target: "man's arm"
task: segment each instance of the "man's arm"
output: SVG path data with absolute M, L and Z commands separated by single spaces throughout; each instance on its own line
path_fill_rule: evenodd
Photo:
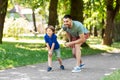
M 79 44 L 84 42 L 85 40 L 84 33 L 79 35 L 80 37 L 80 38 L 74 41 L 73 41 L 66 43 L 66 46 L 71 46 L 75 44 Z
M 80 37 L 80 38 L 74 41 L 72 41 L 72 44 L 77 44 L 82 43 L 86 40 L 85 39 L 84 33 L 79 35 Z
M 71 38 L 69 33 L 67 32 L 66 31 L 66 35 L 70 43 L 71 39 L 70 41 Z

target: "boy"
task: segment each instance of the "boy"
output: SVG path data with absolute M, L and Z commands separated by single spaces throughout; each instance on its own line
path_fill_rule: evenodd
M 45 40 L 48 51 L 48 69 L 47 70 L 48 72 L 52 70 L 52 54 L 55 53 L 56 53 L 56 55 L 60 65 L 60 69 L 64 70 L 64 66 L 62 64 L 62 59 L 59 57 L 61 57 L 60 52 L 60 46 L 57 40 L 57 36 L 55 34 L 55 30 L 53 26 L 49 25 L 46 29 L 46 33 L 44 37 L 44 41 Z

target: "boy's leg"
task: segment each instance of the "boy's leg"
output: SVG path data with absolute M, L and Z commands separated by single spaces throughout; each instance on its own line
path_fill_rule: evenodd
M 60 67 L 63 71 L 64 70 L 64 66 L 62 65 L 62 61 L 60 51 L 60 49 L 59 49 L 55 50 L 55 51 L 57 58 L 58 62 L 59 60 Z
M 52 67 L 52 54 L 51 56 L 48 52 L 48 66 L 51 67 Z
M 62 65 L 62 61 L 60 51 L 60 49 L 55 49 L 57 50 L 54 50 L 55 55 L 56 53 L 57 59 L 58 60 L 60 65 Z
M 52 70 L 52 54 L 49 54 L 48 52 L 48 66 L 47 70 L 48 72 Z

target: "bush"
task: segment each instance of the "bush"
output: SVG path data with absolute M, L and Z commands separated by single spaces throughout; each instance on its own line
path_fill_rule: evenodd
M 26 20 L 22 18 L 19 18 L 15 20 L 11 18 L 7 19 L 6 20 L 4 30 L 4 34 L 3 32 L 5 38 L 6 37 L 13 37 L 17 39 L 18 39 L 20 34 L 26 33 L 26 31 L 29 32 L 28 28 L 29 22 Z

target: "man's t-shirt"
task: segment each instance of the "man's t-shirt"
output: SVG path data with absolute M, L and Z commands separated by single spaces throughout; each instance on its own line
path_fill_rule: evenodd
M 78 37 L 80 35 L 78 34 L 86 33 L 90 32 L 83 26 L 81 22 L 77 21 L 72 20 L 74 21 L 72 21 L 73 25 L 72 28 L 68 28 L 63 25 L 63 30 L 67 32 L 73 37 Z
M 44 37 L 45 42 L 49 44 L 50 48 L 52 47 L 52 43 L 55 43 L 54 49 L 58 49 L 60 47 L 58 41 L 57 42 L 57 37 L 54 33 L 50 38 L 46 33 Z

